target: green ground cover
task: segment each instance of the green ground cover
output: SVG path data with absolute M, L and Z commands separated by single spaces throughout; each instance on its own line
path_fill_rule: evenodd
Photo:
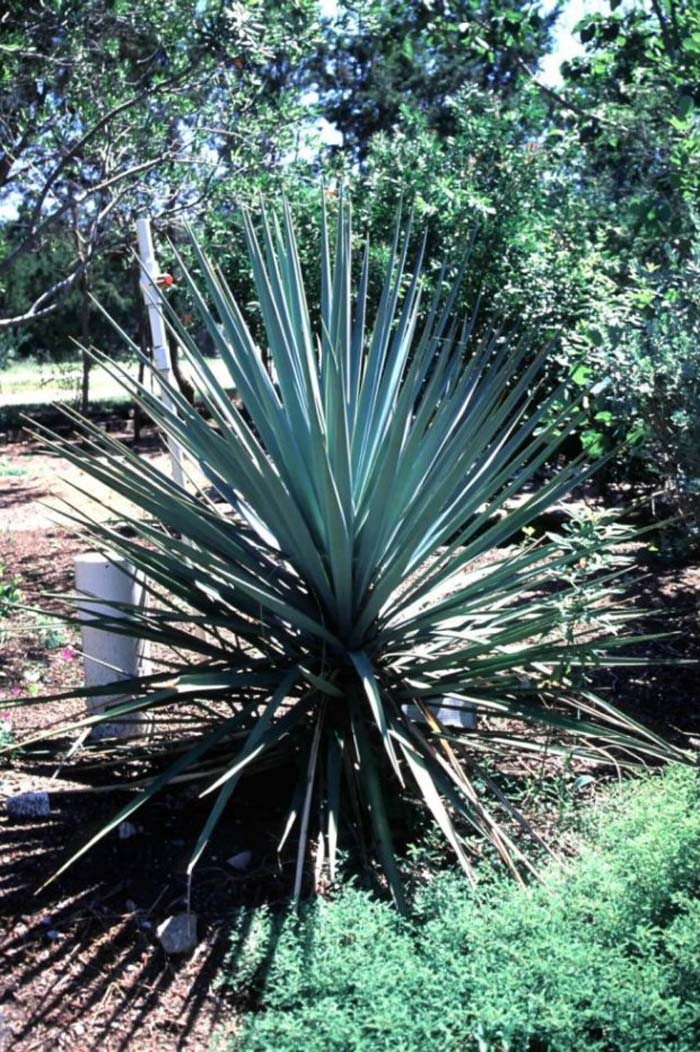
M 53 402 L 69 402 L 79 399 L 81 379 L 81 366 L 78 360 L 60 363 L 52 362 L 40 363 L 30 360 L 15 362 L 5 370 L 0 371 L 0 408 L 25 404 L 44 405 Z M 97 367 L 91 373 L 90 381 L 91 391 L 91 401 L 98 402 L 106 400 L 126 400 L 126 394 L 105 370 Z M 135 363 L 126 363 L 130 372 L 136 373 Z
M 561 1052 L 695 1052 L 700 1046 L 700 862 L 700 784 L 694 771 L 672 770 L 662 779 L 656 776 L 614 792 L 604 806 L 594 809 L 577 858 L 545 867 L 542 883 L 523 890 L 497 876 L 484 882 L 477 896 L 454 874 L 439 874 L 416 894 L 410 921 L 355 887 L 346 887 L 334 901 L 320 901 L 308 907 L 299 919 L 264 910 L 239 915 L 232 937 L 232 950 L 223 981 L 256 1006 L 246 1017 L 240 1037 L 226 1046 L 229 1052 L 317 1052 Z

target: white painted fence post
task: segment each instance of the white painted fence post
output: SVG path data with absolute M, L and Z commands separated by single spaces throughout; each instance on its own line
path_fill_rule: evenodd
M 141 218 L 137 220 L 137 232 L 140 262 L 140 282 L 148 312 L 151 331 L 154 361 L 157 371 L 166 382 L 171 382 L 172 370 L 166 329 L 157 287 L 159 273 L 154 250 L 149 219 Z M 183 455 L 181 447 L 172 439 L 168 437 L 168 447 L 171 455 L 173 480 L 184 489 Z M 174 410 L 174 405 L 165 385 L 161 385 L 160 395 L 164 403 L 169 409 Z
M 76 555 L 74 562 L 76 591 L 80 594 L 101 599 L 100 603 L 88 602 L 80 609 L 85 682 L 88 687 L 110 684 L 147 671 L 146 641 L 90 627 L 88 622 L 97 615 L 124 616 L 117 608 L 110 606 L 110 602 L 129 603 L 141 606 L 145 599 L 144 589 L 127 560 L 116 554 L 108 557 L 96 551 Z M 109 723 L 99 725 L 93 732 L 96 737 L 125 737 L 138 736 L 144 732 L 145 717 L 139 712 L 118 717 Z M 128 699 L 128 695 L 109 694 L 87 698 L 88 714 L 93 715 Z

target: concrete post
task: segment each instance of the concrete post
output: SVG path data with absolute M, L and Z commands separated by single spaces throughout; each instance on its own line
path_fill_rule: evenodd
M 97 615 L 124 616 L 122 612 L 110 605 L 110 601 L 142 605 L 145 599 L 144 589 L 127 560 L 116 554 L 107 557 L 97 552 L 88 552 L 75 556 L 75 584 L 77 593 L 103 600 L 99 603 L 87 603 L 79 609 L 83 624 L 81 630 L 84 665 L 85 685 L 90 687 L 113 683 L 148 671 L 145 641 L 90 627 L 88 622 Z M 146 718 L 138 712 L 117 718 L 111 723 L 99 725 L 92 733 L 97 737 L 128 737 L 144 734 Z M 128 695 L 99 695 L 88 699 L 88 714 L 93 715 L 126 700 Z

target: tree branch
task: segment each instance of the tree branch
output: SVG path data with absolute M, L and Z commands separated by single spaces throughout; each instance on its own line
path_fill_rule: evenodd
M 669 59 L 674 63 L 676 59 L 676 50 L 671 39 L 666 18 L 662 10 L 658 0 L 651 0 L 651 7 L 658 21 L 664 48 Z
M 145 89 L 116 105 L 92 125 L 63 155 L 46 178 L 33 209 L 29 222 L 28 233 L 0 264 L 0 271 L 6 269 L 33 243 L 44 224 L 37 225 L 46 200 L 55 182 L 65 168 L 95 136 L 119 115 L 132 108 L 151 94 L 161 93 L 173 87 L 186 76 L 191 74 L 196 65 L 194 64 L 155 89 Z M 55 214 L 48 219 L 55 219 Z
M 0 332 L 14 326 L 30 323 L 51 313 L 57 309 L 62 298 L 71 290 L 87 267 L 92 256 L 89 256 L 83 261 L 66 277 L 57 282 L 38 297 L 27 311 L 20 315 L 0 319 Z
M 535 87 L 553 101 L 560 107 L 568 110 L 589 121 L 595 121 L 601 125 L 612 128 L 618 131 L 627 131 L 626 127 L 595 112 L 588 111 L 583 107 L 560 94 L 555 90 L 538 79 L 521 56 L 515 55 L 516 63 L 526 74 Z
M 25 251 L 31 243 L 63 217 L 76 201 L 75 196 L 64 203 L 48 216 L 25 237 L 21 243 L 0 261 L 0 272 L 8 269 L 17 257 Z M 169 156 L 166 151 L 158 157 L 113 174 L 101 182 L 85 189 L 77 203 L 84 204 L 87 199 L 132 176 L 154 168 L 165 161 Z
M 70 292 L 88 268 L 98 253 L 100 242 L 100 229 L 108 216 L 120 202 L 124 192 L 113 197 L 99 212 L 91 226 L 89 247 L 73 270 L 65 277 L 56 282 L 36 299 L 29 309 L 22 314 L 7 318 L 0 318 L 0 332 L 12 327 L 30 323 L 48 315 L 56 310 L 65 296 Z

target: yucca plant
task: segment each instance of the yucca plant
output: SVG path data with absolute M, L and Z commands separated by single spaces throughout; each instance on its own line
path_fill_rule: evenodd
M 422 300 L 423 249 L 408 272 L 409 233 L 397 222 L 376 317 L 367 318 L 369 247 L 354 272 L 350 207 L 341 202 L 334 239 L 324 217 L 321 236 L 322 303 L 309 310 L 290 211 L 242 219 L 265 335 L 260 347 L 222 274 L 193 241 L 194 269 L 177 259 L 188 292 L 231 380 L 223 383 L 164 300 L 169 324 L 195 371 L 203 411 L 192 407 L 173 386 L 156 394 L 95 351 L 97 358 L 183 452 L 193 480 L 186 488 L 90 423 L 74 415 L 80 446 L 43 432 L 46 444 L 136 508 L 121 524 L 67 510 L 92 545 L 125 556 L 147 583 L 150 603 L 95 622 L 106 629 L 169 647 L 172 659 L 159 671 L 114 685 L 114 694 L 131 700 L 69 725 L 75 731 L 132 714 L 146 715 L 172 757 L 71 861 L 171 783 L 199 784 L 213 805 L 191 854 L 190 873 L 242 776 L 256 765 L 302 754 L 301 777 L 282 837 L 299 836 L 294 896 L 298 897 L 309 843 L 334 877 L 339 840 L 363 842 L 382 870 L 397 905 L 404 900 L 385 801 L 398 792 L 423 801 L 469 874 L 470 830 L 490 839 L 515 871 L 524 857 L 475 784 L 489 784 L 482 756 L 558 749 L 591 759 L 612 748 L 619 762 L 642 756 L 683 759 L 681 753 L 595 695 L 578 673 L 587 666 L 636 663 L 621 647 L 630 640 L 618 632 L 630 615 L 617 601 L 611 574 L 581 576 L 581 552 L 552 538 L 506 546 L 532 520 L 588 477 L 595 467 L 580 457 L 543 477 L 543 471 L 581 416 L 565 385 L 549 392 L 540 383 L 544 359 L 525 342 L 475 335 L 474 319 L 456 315 L 460 273 L 448 283 L 445 269 L 427 303 Z M 611 629 L 604 636 L 581 616 L 582 588 Z M 436 711 L 479 714 L 477 729 L 461 731 Z M 179 711 L 189 732 L 167 733 Z

